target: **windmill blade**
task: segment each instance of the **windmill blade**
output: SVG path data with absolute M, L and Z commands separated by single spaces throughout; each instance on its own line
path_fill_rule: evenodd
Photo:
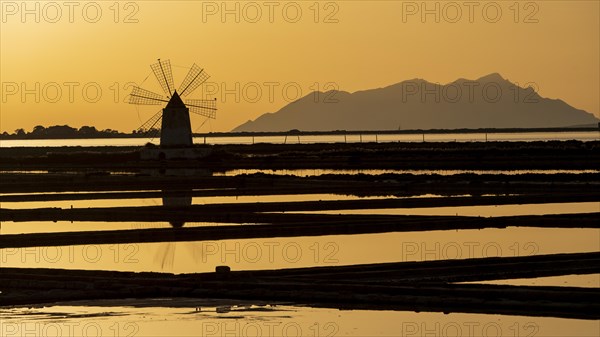
M 155 138 L 160 129 L 155 127 L 162 118 L 162 110 L 160 110 L 148 120 L 141 125 L 136 131 L 137 134 L 143 134 L 151 138 Z
M 154 93 L 154 92 L 143 89 L 136 86 L 133 88 L 132 92 L 129 96 L 128 104 L 147 105 L 159 105 L 165 102 L 169 102 L 162 95 Z
M 212 100 L 189 99 L 184 101 L 190 112 L 207 117 L 212 119 L 216 119 L 216 110 L 217 112 L 216 103 L 216 99 Z
M 199 86 L 207 80 L 210 76 L 201 68 L 195 64 L 193 64 L 180 86 L 178 92 L 180 96 L 184 97 L 190 94 Z
M 154 74 L 162 88 L 165 93 L 170 97 L 174 88 L 173 82 L 173 78 L 170 61 L 169 60 L 161 61 L 159 58 L 157 63 L 151 65 L 152 70 Z

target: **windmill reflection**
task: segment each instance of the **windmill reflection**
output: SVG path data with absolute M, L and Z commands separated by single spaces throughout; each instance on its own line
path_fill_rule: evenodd
M 176 230 L 182 228 L 185 224 L 185 218 L 179 213 L 191 206 L 193 199 L 193 188 L 162 188 L 162 205 L 169 215 L 165 220 Z M 166 242 L 158 244 L 154 258 L 155 263 L 163 270 L 172 270 L 174 265 L 176 249 L 178 245 L 184 245 L 192 254 L 194 262 L 203 257 L 203 253 L 198 254 L 193 243 L 185 242 Z M 157 176 L 168 177 L 201 176 L 211 176 L 212 172 L 206 169 L 186 168 L 177 168 L 163 167 L 161 168 L 146 169 L 139 172 L 142 174 L 157 177 Z M 159 201 L 154 201 L 154 206 L 158 206 Z
M 178 213 L 182 209 L 192 205 L 192 188 L 183 190 L 179 189 L 177 190 L 163 189 L 162 206 L 168 208 L 173 208 L 169 213 L 172 215 L 168 221 L 173 228 L 181 228 L 184 226 L 185 222 Z M 155 262 L 160 265 L 162 270 L 168 269 L 172 269 L 175 261 L 175 254 L 177 243 L 173 242 L 166 242 L 158 247 L 155 257 Z
M 174 208 L 172 216 L 169 222 L 173 228 L 181 228 L 185 223 L 179 216 L 177 213 L 177 209 L 192 206 L 192 190 L 191 188 L 187 190 L 179 190 L 175 191 L 163 190 L 163 194 L 162 201 L 164 207 Z

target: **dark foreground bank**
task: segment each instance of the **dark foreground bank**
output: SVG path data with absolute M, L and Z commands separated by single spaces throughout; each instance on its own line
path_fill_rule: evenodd
M 596 141 L 585 142 L 577 141 L 548 141 L 540 142 L 405 143 L 266 144 L 238 145 L 197 145 L 196 148 L 210 153 L 207 157 L 193 160 L 140 160 L 143 148 L 131 147 L 70 147 L 48 148 L 0 148 L 0 170 L 68 170 L 83 169 L 106 170 L 139 170 L 145 168 L 201 168 L 216 171 L 235 169 L 298 169 L 307 168 L 360 169 L 476 169 L 499 170 L 534 169 L 600 169 L 600 142 Z

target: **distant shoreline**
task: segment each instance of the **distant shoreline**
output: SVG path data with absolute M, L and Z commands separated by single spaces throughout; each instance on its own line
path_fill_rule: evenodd
M 600 131 L 598 127 L 577 127 L 569 128 L 562 127 L 560 128 L 493 128 L 471 129 L 428 129 L 424 130 L 420 129 L 402 130 L 345 130 L 323 131 L 304 131 L 296 130 L 273 132 L 224 132 L 202 133 L 194 133 L 195 137 L 211 136 L 226 137 L 255 136 L 283 136 L 290 135 L 294 136 L 299 135 L 315 136 L 322 135 L 374 135 L 419 134 L 450 134 L 481 133 L 501 133 L 542 132 L 581 132 Z
M 271 132 L 224 132 L 194 133 L 193 137 L 242 137 L 265 136 L 311 136 L 334 135 L 387 135 L 410 134 L 477 134 L 486 133 L 490 134 L 501 133 L 530 133 L 553 132 L 581 132 L 600 131 L 599 127 L 562 127 L 558 128 L 492 128 L 470 129 L 430 129 L 424 130 L 420 129 L 404 130 L 344 130 L 322 131 L 305 131 L 295 130 Z M 142 134 L 115 133 L 108 135 L 82 135 L 47 137 L 36 135 L 0 135 L 0 140 L 28 140 L 51 139 L 91 139 L 114 138 L 148 138 L 149 136 Z

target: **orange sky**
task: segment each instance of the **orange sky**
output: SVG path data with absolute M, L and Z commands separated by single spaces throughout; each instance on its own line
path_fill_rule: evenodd
M 384 86 L 416 77 L 444 84 L 460 77 L 474 79 L 493 72 L 520 84 L 535 82 L 542 96 L 562 99 L 571 105 L 600 116 L 600 22 L 600 1 L 519 1 L 473 2 L 427 2 L 427 8 L 420 8 L 422 2 L 400 1 L 292 1 L 288 2 L 134 1 L 89 1 L 62 2 L 30 1 L 23 8 L 22 1 L 1 1 L 0 23 L 1 91 L 0 130 L 11 132 L 18 128 L 29 130 L 36 125 L 67 124 L 78 127 L 85 124 L 131 132 L 161 107 L 137 107 L 125 103 L 129 82 L 143 83 L 143 87 L 160 92 L 160 88 L 150 73 L 149 65 L 159 58 L 172 60 L 176 86 L 194 61 L 210 74 L 209 85 L 194 93 L 192 98 L 203 98 L 207 91 L 215 92 L 219 107 L 218 118 L 205 123 L 201 117 L 191 119 L 196 132 L 227 131 L 266 112 L 274 112 L 298 96 L 298 89 L 303 96 L 315 89 L 334 89 L 353 91 Z M 423 9 L 431 10 L 423 19 Z

